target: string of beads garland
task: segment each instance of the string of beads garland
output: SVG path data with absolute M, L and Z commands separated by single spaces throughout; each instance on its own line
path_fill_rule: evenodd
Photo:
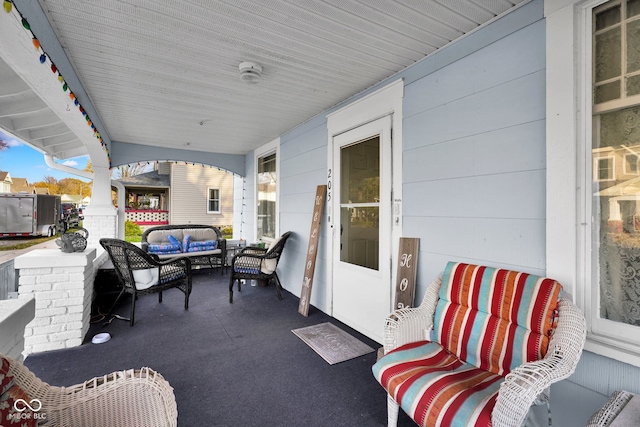
M 88 126 L 93 130 L 94 137 L 98 140 L 105 151 L 109 162 L 109 166 L 111 169 L 111 156 L 107 145 L 87 113 L 79 102 L 75 95 L 70 89 L 67 83 L 47 53 L 42 48 L 40 42 L 32 30 L 29 23 L 15 6 L 11 0 L 4 0 L 3 4 L 3 8 L 8 15 L 14 10 L 14 15 L 21 23 L 24 29 L 29 32 L 32 39 L 32 43 L 39 56 L 39 62 L 44 65 L 49 61 L 52 73 L 57 74 L 57 78 L 61 85 L 63 92 L 69 92 L 69 98 L 78 109 L 80 113 L 84 116 Z

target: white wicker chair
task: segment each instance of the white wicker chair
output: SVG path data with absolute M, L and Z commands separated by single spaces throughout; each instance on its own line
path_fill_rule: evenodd
M 501 385 L 492 416 L 492 427 L 518 427 L 523 425 L 532 404 L 540 402 L 548 402 L 548 389 L 551 384 L 568 377 L 573 373 L 581 355 L 586 336 L 586 327 L 583 313 L 568 299 L 564 297 L 559 302 L 557 327 L 549 343 L 547 353 L 543 359 L 521 365 L 509 373 Z M 432 328 L 442 277 L 441 275 L 429 285 L 419 307 L 399 309 L 388 317 L 385 324 L 384 345 L 385 354 L 405 344 L 422 340 L 429 339 L 429 332 Z M 397 426 L 399 404 L 388 394 L 388 427 Z
M 21 387 L 31 399 L 39 399 L 42 404 L 40 411 L 46 417 L 37 425 L 42 426 L 71 427 L 141 427 L 145 426 L 170 427 L 177 425 L 177 407 L 172 387 L 160 374 L 149 368 L 116 372 L 69 387 L 54 387 L 40 380 L 21 363 L 3 355 L 10 363 L 9 373 L 15 377 L 15 383 Z

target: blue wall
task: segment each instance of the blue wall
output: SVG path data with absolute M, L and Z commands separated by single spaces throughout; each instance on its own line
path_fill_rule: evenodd
M 545 26 L 543 21 L 538 21 L 406 86 L 404 102 L 404 151 L 403 164 L 404 236 L 420 237 L 419 273 L 421 286 L 441 271 L 448 260 L 453 259 L 544 274 L 545 264 Z
M 428 283 L 442 270 L 449 258 L 519 269 L 538 274 L 544 274 L 545 257 L 545 29 L 542 12 L 543 1 L 535 1 L 490 24 L 374 87 L 299 126 L 281 137 L 280 154 L 280 231 L 294 230 L 279 268 L 279 274 L 285 287 L 298 296 L 300 292 L 316 185 L 327 183 L 327 114 L 399 78 L 405 81 L 403 140 L 403 236 L 420 238 L 420 248 L 417 297 L 419 302 Z M 325 226 L 322 230 L 311 303 L 325 312 L 326 264 L 325 253 L 329 232 Z M 253 152 L 247 156 L 247 177 L 254 176 L 252 168 Z
M 428 283 L 440 273 L 448 260 L 453 259 L 515 269 L 545 275 L 546 194 L 545 133 L 545 26 L 542 0 L 535 0 L 416 64 L 376 86 L 299 126 L 281 137 L 280 230 L 296 232 L 287 245 L 279 271 L 284 286 L 298 296 L 300 292 L 316 186 L 327 182 L 327 114 L 399 78 L 405 81 L 403 111 L 403 236 L 421 238 L 416 303 L 420 302 Z M 572 380 L 586 397 L 607 395 L 617 388 L 637 391 L 640 369 L 586 351 Z M 311 303 L 325 312 L 326 266 L 325 250 L 329 240 L 328 229 L 323 227 Z M 247 177 L 253 177 L 252 152 L 247 158 Z M 593 376 L 594 368 L 602 374 Z M 568 395 L 566 404 L 574 403 Z

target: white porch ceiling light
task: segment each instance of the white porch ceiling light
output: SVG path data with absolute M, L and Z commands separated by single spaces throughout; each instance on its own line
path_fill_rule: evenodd
M 239 64 L 240 76 L 242 80 L 250 84 L 255 84 L 260 80 L 262 71 L 262 67 L 255 63 L 246 61 Z

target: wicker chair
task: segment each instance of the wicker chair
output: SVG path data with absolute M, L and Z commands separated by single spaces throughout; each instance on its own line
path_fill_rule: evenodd
M 580 310 L 567 298 L 563 296 L 559 300 L 551 322 L 556 324 L 552 329 L 546 352 L 542 358 L 524 363 L 510 370 L 506 375 L 500 374 L 495 387 L 499 387 L 490 419 L 483 422 L 471 423 L 465 422 L 464 425 L 491 425 L 495 427 L 517 427 L 523 425 L 528 416 L 532 405 L 546 404 L 550 423 L 549 396 L 550 385 L 571 375 L 575 369 L 583 349 L 586 333 L 585 319 Z M 442 275 L 428 286 L 422 302 L 418 307 L 397 310 L 388 317 L 385 324 L 384 343 L 384 355 L 374 366 L 374 375 L 380 382 L 383 375 L 393 375 L 383 371 L 389 367 L 389 361 L 383 369 L 379 367 L 390 352 L 408 344 L 405 348 L 418 345 L 418 342 L 431 343 L 430 333 L 438 335 L 434 329 L 434 320 L 443 308 L 441 288 L 443 277 Z M 396 426 L 399 408 L 399 403 L 388 393 L 388 426 Z M 426 421 L 425 412 L 421 412 L 422 420 L 414 420 L 420 425 L 431 427 L 435 425 Z M 455 327 L 452 323 L 442 327 L 452 327 L 452 336 L 460 337 L 463 331 L 455 332 Z M 439 421 L 436 426 L 448 426 L 453 424 Z M 399 363 L 393 360 L 395 353 L 390 353 L 391 363 Z M 396 377 L 399 381 L 404 381 L 399 373 Z M 421 411 L 437 410 L 430 407 Z M 411 393 L 405 389 L 401 392 Z
M 272 243 L 270 247 L 266 249 L 254 246 L 250 246 L 243 249 L 232 258 L 230 279 L 229 286 L 229 302 L 233 304 L 233 286 L 235 281 L 238 280 L 238 291 L 241 291 L 241 279 L 262 281 L 268 284 L 273 280 L 275 284 L 278 297 L 282 301 L 282 296 L 281 291 L 282 287 L 280 281 L 276 272 L 276 268 L 287 240 L 292 232 L 286 232 Z
M 15 384 L 21 388 L 30 399 L 38 399 L 42 405 L 37 412 L 43 416 L 38 425 L 45 427 L 74 427 L 78 426 L 95 427 L 111 427 L 115 426 L 130 427 L 171 427 L 177 425 L 177 407 L 172 387 L 160 374 L 147 367 L 137 370 L 129 370 L 116 372 L 68 387 L 59 387 L 51 386 L 39 379 L 21 363 L 6 356 L 2 356 L 10 363 L 9 374 L 14 376 Z
M 107 252 L 114 266 L 118 277 L 123 287 L 112 307 L 109 315 L 124 292 L 132 295 L 130 319 L 130 327 L 134 324 L 135 303 L 138 296 L 154 293 L 158 293 L 158 301 L 162 303 L 162 292 L 168 289 L 176 288 L 183 292 L 185 296 L 184 306 L 187 311 L 192 286 L 191 273 L 191 264 L 188 257 L 179 257 L 161 261 L 157 256 L 147 253 L 137 246 L 122 240 L 103 238 L 99 242 Z

